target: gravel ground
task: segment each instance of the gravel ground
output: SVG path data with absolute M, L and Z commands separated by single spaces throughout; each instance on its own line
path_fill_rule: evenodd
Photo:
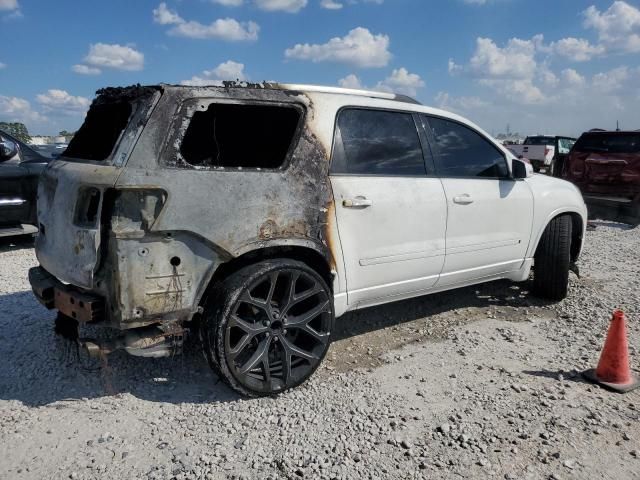
M 308 384 L 277 398 L 245 400 L 234 394 L 209 371 L 194 342 L 189 353 L 174 359 L 137 359 L 116 352 L 104 366 L 77 360 L 73 347 L 53 334 L 53 315 L 33 300 L 26 277 L 28 267 L 37 264 L 30 243 L 0 243 L 0 478 L 115 478 L 184 479 L 377 478 L 554 478 L 640 478 L 640 390 L 620 396 L 583 382 L 578 372 L 596 365 L 612 309 L 620 306 L 627 312 L 633 367 L 638 367 L 640 338 L 640 228 L 598 221 L 596 230 L 588 233 L 586 249 L 580 262 L 582 279 L 572 276 L 569 298 L 558 304 L 547 304 L 529 296 L 527 284 L 498 282 L 366 310 L 339 319 L 337 338 L 325 362 Z

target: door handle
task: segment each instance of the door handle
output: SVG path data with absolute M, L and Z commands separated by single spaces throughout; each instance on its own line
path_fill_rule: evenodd
M 366 208 L 372 206 L 372 201 L 363 196 L 358 196 L 352 199 L 344 199 L 342 203 L 344 208 Z
M 473 203 L 473 198 L 468 194 L 462 194 L 464 195 L 460 195 L 453 198 L 453 202 L 457 204 L 466 205 Z

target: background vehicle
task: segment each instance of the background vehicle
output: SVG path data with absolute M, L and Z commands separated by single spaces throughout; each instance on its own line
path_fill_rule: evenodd
M 529 159 L 534 168 L 534 171 L 539 172 L 543 167 L 550 176 L 557 176 L 566 157 L 576 140 L 575 138 L 558 136 L 531 136 L 526 138 L 522 145 L 510 145 L 509 148 L 518 158 L 523 157 Z
M 587 204 L 592 212 L 632 223 L 640 223 L 640 131 L 627 132 L 621 131 L 591 131 L 582 134 L 569 155 L 561 176 L 579 187 Z
M 534 174 L 530 166 L 515 158 L 480 128 L 459 116 L 420 105 L 415 100 L 391 94 L 322 87 L 272 84 L 245 87 L 230 85 L 223 87 L 140 86 L 104 89 L 91 106 L 84 123 L 61 158 L 49 165 L 39 184 L 37 256 L 41 266 L 29 271 L 33 291 L 42 303 L 74 321 L 103 323 L 125 333 L 109 342 L 83 341 L 88 350 L 100 355 L 120 348 L 139 356 L 170 356 L 181 348 L 183 337 L 196 322 L 209 363 L 235 390 L 247 395 L 270 395 L 299 385 L 313 373 L 329 348 L 335 317 L 352 310 L 497 279 L 526 280 L 535 261 L 534 289 L 540 297 L 559 300 L 567 294 L 569 267 L 580 256 L 587 212 L 578 190 L 568 182 Z
M 52 158 L 44 156 L 5 132 L 0 131 L 0 237 L 25 234 L 32 234 L 37 232 L 36 201 L 38 177 Z

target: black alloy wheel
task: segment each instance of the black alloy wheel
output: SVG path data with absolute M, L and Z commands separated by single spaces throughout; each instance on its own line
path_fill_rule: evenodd
M 202 337 L 206 355 L 214 369 L 218 371 L 231 387 L 245 395 L 258 396 L 279 393 L 302 383 L 311 376 L 324 357 L 330 344 L 334 320 L 333 296 L 325 281 L 313 270 L 301 262 L 285 259 L 267 260 L 244 268 L 233 274 L 218 286 L 215 300 L 203 322 Z

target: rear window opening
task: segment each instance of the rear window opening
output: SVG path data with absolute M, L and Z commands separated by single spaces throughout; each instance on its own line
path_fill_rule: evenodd
M 193 116 L 184 136 L 180 149 L 181 155 L 186 162 L 195 166 L 275 169 L 281 167 L 286 159 L 295 135 L 302 114 L 296 107 L 267 105 L 211 104 L 206 111 L 197 111 Z
M 104 161 L 110 156 L 122 132 L 126 127 L 132 112 L 132 105 L 128 100 L 119 102 L 95 104 L 91 106 L 83 124 L 71 141 L 63 154 L 64 157 L 88 160 Z

